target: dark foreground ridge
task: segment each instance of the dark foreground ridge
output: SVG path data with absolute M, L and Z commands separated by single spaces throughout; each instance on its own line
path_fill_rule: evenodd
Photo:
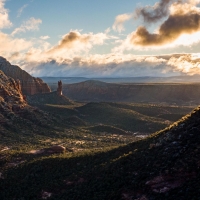
M 199 187 L 200 181 L 200 119 L 200 106 L 194 110 L 194 111 L 164 130 L 153 134 L 147 138 L 112 150 L 93 153 L 94 152 L 88 152 L 77 154 L 65 154 L 49 157 L 37 158 L 33 161 L 24 163 L 17 168 L 8 169 L 0 183 L 0 199 L 64 199 L 100 199 L 110 199 L 159 200 L 161 199 L 172 200 L 176 199 L 185 200 L 191 199 L 198 200 L 200 196 L 200 191 Z

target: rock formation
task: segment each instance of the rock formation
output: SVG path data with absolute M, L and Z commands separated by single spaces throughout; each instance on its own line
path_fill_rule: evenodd
M 30 105 L 37 105 L 46 104 L 63 105 L 71 105 L 75 103 L 67 97 L 62 94 L 62 80 L 58 81 L 58 86 L 57 91 L 50 92 L 46 93 L 41 93 L 28 96 L 27 95 L 27 100 Z
M 18 133 L 26 132 L 31 133 L 33 130 L 34 134 L 38 132 L 40 133 L 43 128 L 41 127 L 46 127 L 49 133 L 49 127 L 52 123 L 56 121 L 56 118 L 49 114 L 35 107 L 30 106 L 27 102 L 22 93 L 20 81 L 19 81 L 7 76 L 0 70 L 0 135 L 1 141 L 7 137 L 11 137 L 8 135 L 12 134 L 16 135 Z
M 62 96 L 62 81 L 61 80 L 59 81 L 58 82 L 57 95 Z
M 11 78 L 6 76 L 1 70 L 0 73 L 0 114 L 0 124 L 3 124 L 7 122 L 7 117 L 4 117 L 11 113 L 16 112 L 17 112 L 23 108 L 26 104 L 26 102 L 24 101 L 19 81 L 15 81 L 15 80 Z
M 24 95 L 31 95 L 39 93 L 47 93 L 51 91 L 48 85 L 45 83 L 39 78 L 32 77 L 32 76 L 25 71 L 23 70 L 19 67 L 15 65 L 11 65 L 5 58 L 1 57 L 0 58 L 0 70 L 2 70 L 6 76 L 12 77 L 14 80 L 19 79 L 21 83 L 21 88 Z
M 25 103 L 25 101 L 24 101 L 21 89 L 20 81 L 19 80 L 15 81 L 13 78 L 9 77 L 7 77 L 1 70 L 0 73 L 0 101 L 5 103 L 8 104 L 20 104 L 18 105 Z

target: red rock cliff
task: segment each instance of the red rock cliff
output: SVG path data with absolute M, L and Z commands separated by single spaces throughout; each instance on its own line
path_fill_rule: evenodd
M 23 98 L 22 92 L 21 90 L 20 81 L 14 79 L 10 77 L 7 77 L 1 70 L 0 73 L 0 111 L 2 112 L 8 110 L 14 111 L 14 112 L 20 109 L 26 105 L 26 101 Z
M 0 70 L 2 70 L 5 74 L 7 76 L 11 77 L 16 80 L 19 79 L 21 84 L 21 87 L 23 94 L 27 95 L 31 95 L 41 93 L 46 93 L 51 92 L 51 91 L 48 85 L 45 83 L 39 78 L 32 77 L 32 76 L 25 71 L 23 70 L 19 67 L 15 65 L 11 65 L 5 58 L 1 57 L 0 58 Z

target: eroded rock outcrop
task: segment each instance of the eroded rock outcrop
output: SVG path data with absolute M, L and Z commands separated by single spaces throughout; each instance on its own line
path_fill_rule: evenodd
M 1 113 L 0 118 L 0 124 L 2 124 L 6 123 L 7 120 L 5 116 L 4 117 L 5 112 L 7 116 L 8 112 L 9 113 L 17 112 L 23 108 L 26 104 L 26 102 L 23 98 L 22 92 L 21 90 L 20 81 L 17 80 L 17 81 L 10 77 L 7 77 L 1 70 L 0 72 L 0 109 Z
M 45 83 L 39 78 L 32 77 L 32 76 L 25 71 L 23 70 L 19 67 L 15 65 L 11 65 L 5 58 L 1 57 L 0 58 L 0 70 L 2 70 L 6 76 L 12 77 L 13 79 L 18 80 L 16 79 L 20 80 L 22 92 L 26 95 L 31 95 L 41 93 L 46 93 L 51 92 L 51 91 L 48 85 Z
M 44 104 L 48 104 L 63 105 L 72 105 L 73 103 L 74 102 L 62 94 L 62 80 L 58 81 L 58 86 L 57 91 L 46 93 L 40 94 L 36 94 L 28 96 L 27 95 L 27 100 L 30 105 Z
M 22 92 L 21 89 L 20 81 L 18 80 L 14 80 L 13 78 L 9 77 L 7 77 L 1 70 L 0 72 L 0 101 L 3 102 L 3 101 L 7 103 L 8 104 L 14 105 L 15 104 L 24 104 L 25 102 L 23 98 Z
M 49 133 L 49 128 L 47 127 L 51 126 L 53 120 L 54 123 L 56 120 L 53 116 L 48 113 L 41 110 L 35 107 L 30 106 L 24 97 L 24 96 L 21 90 L 21 85 L 19 80 L 14 80 L 13 78 L 6 76 L 0 69 L 0 137 L 8 137 L 6 136 L 10 134 L 8 133 L 13 133 L 13 134 L 25 132 L 29 133 L 33 131 L 35 133 L 40 132 L 43 127 L 47 128 L 47 129 Z
M 62 96 L 62 81 L 61 80 L 59 81 L 58 82 L 57 95 L 60 96 Z

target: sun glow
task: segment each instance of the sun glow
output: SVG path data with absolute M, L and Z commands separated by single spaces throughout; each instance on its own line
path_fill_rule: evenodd
M 174 40 L 173 46 L 178 45 L 189 46 L 197 43 L 200 42 L 200 31 L 198 31 L 198 32 L 190 34 L 182 34 L 175 42 Z

